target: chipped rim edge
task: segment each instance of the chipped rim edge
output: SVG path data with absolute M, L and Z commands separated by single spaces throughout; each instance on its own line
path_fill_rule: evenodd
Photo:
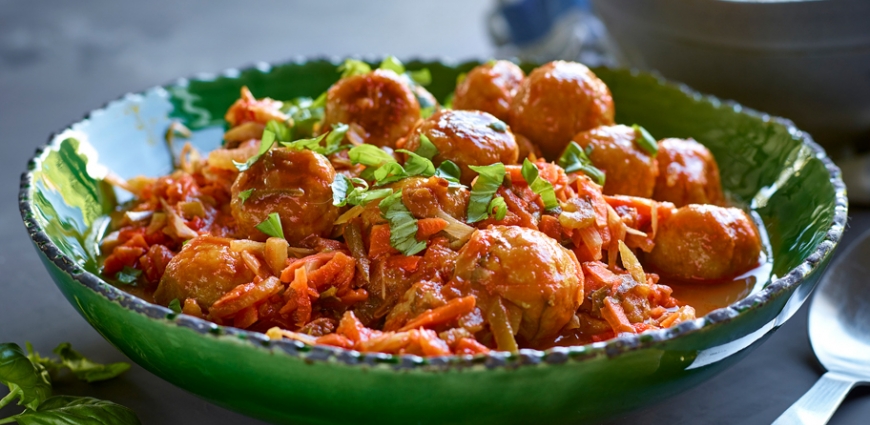
M 713 311 L 700 318 L 679 324 L 675 327 L 631 335 L 620 336 L 607 341 L 578 346 L 556 347 L 545 350 L 522 349 L 516 354 L 495 351 L 484 355 L 456 355 L 432 357 L 361 352 L 323 345 L 311 345 L 290 339 L 271 340 L 263 333 L 217 325 L 206 320 L 182 314 L 176 314 L 168 308 L 146 302 L 111 285 L 96 275 L 87 271 L 60 251 L 34 217 L 34 205 L 31 198 L 34 171 L 40 166 L 51 149 L 56 149 L 62 141 L 58 136 L 75 125 L 88 121 L 104 110 L 129 101 L 131 96 L 142 96 L 186 85 L 191 81 L 213 81 L 219 78 L 235 79 L 242 73 L 256 70 L 265 74 L 277 66 L 300 65 L 322 60 L 338 65 L 343 59 L 335 56 L 298 57 L 275 64 L 258 62 L 246 67 L 228 69 L 218 73 L 201 73 L 189 78 L 180 78 L 168 84 L 151 88 L 142 92 L 128 93 L 89 112 L 81 119 L 50 135 L 46 144 L 37 148 L 21 178 L 19 196 L 19 209 L 30 238 L 41 254 L 71 278 L 107 299 L 139 314 L 221 340 L 230 337 L 273 352 L 277 350 L 290 356 L 309 361 L 322 362 L 338 361 L 347 365 L 387 366 L 394 370 L 418 369 L 439 371 L 480 366 L 490 369 L 501 367 L 513 368 L 544 363 L 557 364 L 605 356 L 613 357 L 731 321 L 738 316 L 767 303 L 798 285 L 833 253 L 842 236 L 847 219 L 848 201 L 840 170 L 808 133 L 798 129 L 790 120 L 763 113 L 731 101 L 723 101 L 714 96 L 702 94 L 684 84 L 668 81 L 657 73 L 643 73 L 634 69 L 614 69 L 635 76 L 643 74 L 651 76 L 661 85 L 675 87 L 693 100 L 710 104 L 718 109 L 729 108 L 758 119 L 784 126 L 795 140 L 812 150 L 814 157 L 822 162 L 829 174 L 835 193 L 834 216 L 823 239 L 806 259 L 787 274 L 772 281 L 760 291 L 730 305 Z M 460 62 L 449 58 L 429 59 L 417 57 L 408 62 L 437 63 L 455 68 L 480 61 L 470 60 Z M 379 58 L 352 56 L 376 64 Z

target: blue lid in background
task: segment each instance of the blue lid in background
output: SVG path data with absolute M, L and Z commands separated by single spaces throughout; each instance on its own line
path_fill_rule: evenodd
M 509 31 L 510 42 L 516 45 L 522 45 L 532 43 L 547 35 L 559 17 L 573 9 L 589 10 L 589 0 L 516 0 L 518 1 L 502 2 L 497 9 L 506 21 Z

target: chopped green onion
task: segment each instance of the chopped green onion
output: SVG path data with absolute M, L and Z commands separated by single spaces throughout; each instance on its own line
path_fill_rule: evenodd
M 371 71 L 371 67 L 366 63 L 362 61 L 354 59 L 346 59 L 343 64 L 340 65 L 337 70 L 342 73 L 340 78 L 345 78 L 358 75 L 363 75 L 367 74 Z
M 426 86 L 432 83 L 432 78 L 431 73 L 428 68 L 424 68 L 419 70 L 413 71 L 407 71 L 407 75 L 416 83 L 422 86 Z
M 404 255 L 409 256 L 418 253 L 426 248 L 426 241 L 416 241 L 416 235 L 418 228 L 417 221 L 402 201 L 402 192 L 398 191 L 387 197 L 382 200 L 379 205 L 383 218 L 389 221 L 390 231 L 390 244 Z
M 430 160 L 435 156 L 439 154 L 439 152 L 437 148 L 425 134 L 421 134 L 419 140 L 421 145 L 414 151 L 418 155 L 424 157 Z
M 658 147 L 657 142 L 647 130 L 637 124 L 633 124 L 632 127 L 635 131 L 638 137 L 637 136 L 635 140 L 639 147 L 641 148 L 652 156 L 656 156 L 658 151 Z
M 169 302 L 168 307 L 171 310 L 175 313 L 178 314 L 182 312 L 182 308 L 179 299 L 175 298 Z
M 498 132 L 503 133 L 507 130 L 507 127 L 505 123 L 499 120 L 489 123 L 488 127 Z
M 136 283 L 139 277 L 142 273 L 142 271 L 138 269 L 132 268 L 128 266 L 124 266 L 124 267 L 121 271 L 117 273 L 116 278 L 119 282 L 124 284 L 131 285 Z
M 401 61 L 399 61 L 395 56 L 389 56 L 383 60 L 380 65 L 378 69 L 390 70 L 394 71 L 398 75 L 405 73 L 405 68 Z
M 472 187 L 468 208 L 467 217 L 468 223 L 474 223 L 485 219 L 489 216 L 491 211 L 488 207 L 496 191 L 503 183 L 506 172 L 504 164 L 500 163 L 496 163 L 486 166 L 475 166 L 471 165 L 468 167 L 479 174 Z
M 257 154 L 251 157 L 246 162 L 242 163 L 234 161 L 233 162 L 237 169 L 241 172 L 248 170 L 252 165 L 258 161 L 260 157 L 268 151 L 275 144 L 276 134 L 269 130 L 264 130 L 259 149 Z
M 364 144 L 353 147 L 348 151 L 349 159 L 355 164 L 362 164 L 371 167 L 377 167 L 390 162 L 397 162 L 395 158 L 385 151 L 373 145 L 365 144 Z
M 250 197 L 254 189 L 253 188 L 245 190 L 239 193 L 238 197 L 242 203 L 240 204 L 244 204 L 246 200 Z
M 605 174 L 593 165 L 587 154 L 576 142 L 571 141 L 557 162 L 567 173 L 579 171 L 583 172 L 594 180 L 598 184 L 602 186 L 605 184 Z
M 255 226 L 256 229 L 269 236 L 274 237 L 279 237 L 283 239 L 284 235 L 280 218 L 278 213 L 273 212 L 269 214 L 267 218 L 262 222 Z
M 458 165 L 453 162 L 449 160 L 444 160 L 439 166 L 436 170 L 435 173 L 436 176 L 448 181 L 451 187 L 464 187 L 460 182 L 461 170 Z
M 529 185 L 533 192 L 539 195 L 544 203 L 545 209 L 550 210 L 556 209 L 559 205 L 554 189 L 551 183 L 539 176 L 539 171 L 536 165 L 526 158 L 523 163 L 521 170 L 521 174 Z
M 489 213 L 498 221 L 502 220 L 506 217 L 507 207 L 504 198 L 500 196 L 496 197 L 493 197 L 489 204 L 487 208 Z

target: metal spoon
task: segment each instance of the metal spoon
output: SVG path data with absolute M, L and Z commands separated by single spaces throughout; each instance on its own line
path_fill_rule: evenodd
M 827 371 L 814 386 L 777 419 L 772 425 L 813 424 L 826 424 L 853 386 L 870 384 L 870 231 L 865 231 L 835 262 L 823 277 L 810 306 L 808 331 L 811 344 L 816 356 Z

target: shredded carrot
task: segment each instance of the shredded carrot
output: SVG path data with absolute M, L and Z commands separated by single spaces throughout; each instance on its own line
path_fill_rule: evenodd
M 255 323 L 259 320 L 258 311 L 255 306 L 250 306 L 245 308 L 238 313 L 236 315 L 233 322 L 233 326 L 241 329 L 245 329 L 249 327 Z
M 392 268 L 398 268 L 406 272 L 411 273 L 415 272 L 419 266 L 422 257 L 418 256 L 414 256 L 394 255 L 389 258 L 389 266 Z
M 614 303 L 610 297 L 604 298 L 604 306 L 601 310 L 601 314 L 611 327 L 616 334 L 625 332 L 628 333 L 635 333 L 635 329 L 628 320 L 622 307 L 618 303 Z
M 435 356 L 450 355 L 451 353 L 449 348 L 446 342 L 439 338 L 435 332 L 431 330 L 421 330 L 418 334 L 418 341 L 423 355 L 428 356 Z
M 336 333 L 346 337 L 355 343 L 361 342 L 365 340 L 370 336 L 370 332 L 365 327 L 356 317 L 352 311 L 346 311 L 343 316 L 336 331 Z
M 332 333 L 317 338 L 315 343 L 320 344 L 329 345 L 343 348 L 348 349 L 352 349 L 355 343 L 348 338 L 340 334 Z
M 557 217 L 546 215 L 541 217 L 539 225 L 538 225 L 540 230 L 552 238 L 560 242 L 562 235 L 562 226 Z
M 288 287 L 285 293 L 288 299 L 285 305 L 280 309 L 279 313 L 283 315 L 288 315 L 293 312 L 297 326 L 301 327 L 310 320 L 312 309 L 311 301 L 308 284 L 307 272 L 304 267 L 300 267 L 295 270 L 295 277 Z
M 374 259 L 384 254 L 399 253 L 396 249 L 391 246 L 390 241 L 390 230 L 389 225 L 385 224 L 372 226 L 370 237 L 369 258 Z
M 347 291 L 343 294 L 339 295 L 341 302 L 345 305 L 350 306 L 358 302 L 364 301 L 368 299 L 368 292 L 362 288 Z
M 424 241 L 429 239 L 430 237 L 443 230 L 448 226 L 448 222 L 446 220 L 439 218 L 425 218 L 417 220 L 418 229 L 416 235 L 416 239 L 419 241 Z
M 292 282 L 295 278 L 296 274 L 296 270 L 303 267 L 307 269 L 311 269 L 318 268 L 333 258 L 336 254 L 336 252 L 325 252 L 307 256 L 303 258 L 295 260 L 287 259 L 291 263 L 281 272 L 280 281 L 287 283 Z
M 442 324 L 458 318 L 473 311 L 475 306 L 475 296 L 467 296 L 466 297 L 456 298 L 441 306 L 434 309 L 430 309 L 413 319 L 403 327 L 399 329 L 400 332 L 418 328 Z
M 308 285 L 319 290 L 331 285 L 341 289 L 349 286 L 354 277 L 355 269 L 355 260 L 351 257 L 339 251 L 325 264 L 308 274 Z
M 282 286 L 276 277 L 270 277 L 261 281 L 255 278 L 255 281 L 247 284 L 238 285 L 220 298 L 209 308 L 209 315 L 218 318 L 224 318 L 235 314 L 242 310 L 268 298 L 281 290 Z
M 516 215 L 520 218 L 522 227 L 538 230 L 538 228 L 532 215 L 528 211 L 524 201 L 511 191 L 503 187 L 499 187 L 498 192 L 504 199 L 508 210 Z
M 472 338 L 462 338 L 457 342 L 455 349 L 456 354 L 466 354 L 470 355 L 479 354 L 486 354 L 491 350 L 485 346 Z

